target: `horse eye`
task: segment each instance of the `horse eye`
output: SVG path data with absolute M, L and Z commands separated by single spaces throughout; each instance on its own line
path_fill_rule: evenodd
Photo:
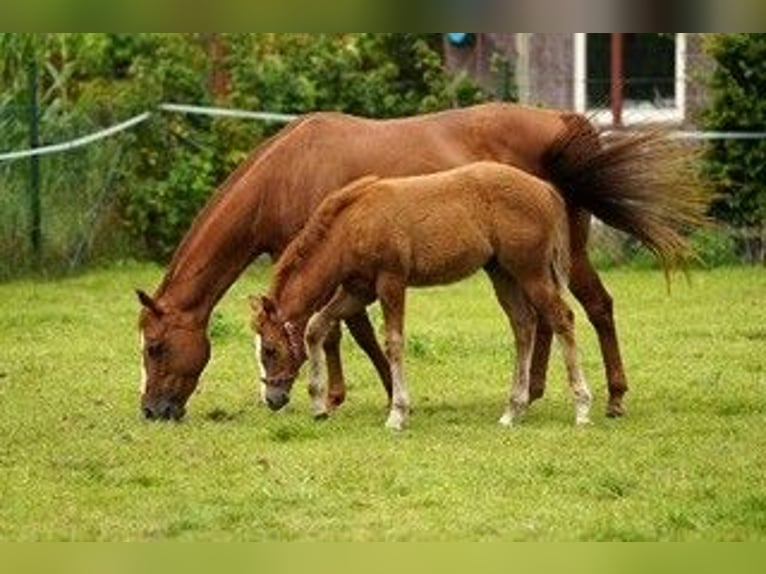
M 266 358 L 273 358 L 275 357 L 277 353 L 276 348 L 272 345 L 264 345 L 262 348 L 262 353 L 265 359 Z

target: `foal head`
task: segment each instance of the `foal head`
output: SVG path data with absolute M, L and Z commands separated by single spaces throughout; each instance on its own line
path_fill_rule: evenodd
M 142 355 L 141 410 L 147 419 L 170 419 L 179 420 L 185 415 L 185 403 L 196 388 L 200 375 L 210 357 L 210 345 L 204 326 L 196 323 L 176 311 L 167 310 L 140 289 L 137 293 L 143 307 L 139 317 L 139 328 Z
M 256 337 L 260 343 L 260 356 L 255 358 L 261 362 L 262 372 L 262 380 L 265 385 L 265 401 L 272 410 L 278 410 L 289 402 L 291 388 L 306 357 L 302 335 L 304 326 L 285 320 L 281 315 L 274 302 L 266 296 L 257 297 L 253 296 L 250 300 L 253 315 L 251 325 Z

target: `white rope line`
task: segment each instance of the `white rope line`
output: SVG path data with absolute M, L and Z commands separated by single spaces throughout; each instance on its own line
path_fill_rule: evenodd
M 146 111 L 123 122 L 85 136 L 61 143 L 22 150 L 0 153 L 0 161 L 6 161 L 70 150 L 110 136 L 130 128 L 149 119 L 153 112 Z M 170 103 L 162 103 L 157 108 L 163 111 L 177 113 L 230 117 L 288 123 L 299 116 L 280 113 L 250 111 L 246 110 Z M 669 136 L 678 139 L 703 140 L 730 139 L 747 140 L 766 139 L 766 132 L 710 131 L 674 131 Z
M 65 151 L 83 146 L 123 131 L 147 120 L 151 117 L 152 112 L 144 112 L 121 123 L 79 138 L 60 143 L 22 150 L 0 153 L 0 161 L 5 161 L 21 159 L 29 157 Z M 266 112 L 257 112 L 235 109 L 220 108 L 168 103 L 159 104 L 158 109 L 169 112 L 243 118 L 286 123 L 295 119 L 296 115 Z
M 295 115 L 267 112 L 257 112 L 239 109 L 226 108 L 191 105 L 167 103 L 159 104 L 159 108 L 165 111 L 182 113 L 187 114 L 197 114 L 229 117 L 244 118 L 287 123 L 299 117 Z
M 12 152 L 0 153 L 0 161 L 12 160 L 64 151 L 80 147 L 122 131 L 149 119 L 151 112 L 144 112 L 121 123 L 88 135 L 65 142 L 61 143 Z
M 745 140 L 749 140 L 762 139 L 766 138 L 766 132 L 749 132 L 727 131 L 677 131 L 670 134 L 670 137 L 677 139 L 710 140 L 724 139 Z

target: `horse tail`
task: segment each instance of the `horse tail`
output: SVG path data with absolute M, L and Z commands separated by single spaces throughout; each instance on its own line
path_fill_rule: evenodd
M 544 165 L 549 178 L 563 194 L 568 204 L 590 212 L 607 224 L 637 238 L 655 254 L 666 270 L 695 255 L 685 234 L 693 228 L 710 223 L 706 214 L 712 197 L 707 187 L 702 184 L 697 162 L 700 150 L 671 137 L 668 128 L 655 128 L 645 132 L 613 136 L 610 141 L 601 138 L 591 123 L 581 114 L 568 114 L 563 117 L 566 127 L 546 155 Z

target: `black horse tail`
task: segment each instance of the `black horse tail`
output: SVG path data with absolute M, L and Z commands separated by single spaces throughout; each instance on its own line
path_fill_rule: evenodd
M 566 128 L 545 156 L 545 167 L 549 178 L 561 191 L 569 205 L 586 210 L 607 224 L 637 238 L 656 255 L 666 270 L 695 256 L 687 236 L 689 231 L 710 223 L 707 213 L 712 197 L 708 187 L 702 183 L 698 162 L 700 150 L 672 137 L 668 128 L 653 128 L 644 132 L 620 133 L 603 139 L 587 118 L 577 114 L 567 114 L 564 118 Z

